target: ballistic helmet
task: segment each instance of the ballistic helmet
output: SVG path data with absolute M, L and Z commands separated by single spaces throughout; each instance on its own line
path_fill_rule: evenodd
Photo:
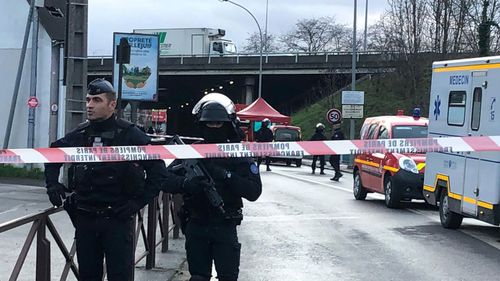
M 193 107 L 192 114 L 195 115 L 196 121 L 201 122 L 229 122 L 234 123 L 236 119 L 235 108 L 234 103 L 226 96 L 222 94 L 216 93 L 212 93 L 205 96 Z
M 103 78 L 98 78 L 89 83 L 87 93 L 90 95 L 98 95 L 104 93 L 116 93 L 111 83 L 106 80 Z
M 324 130 L 325 126 L 321 123 L 317 123 L 316 125 L 316 129 L 319 130 Z

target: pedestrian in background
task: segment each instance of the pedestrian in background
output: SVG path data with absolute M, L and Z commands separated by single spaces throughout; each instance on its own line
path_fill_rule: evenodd
M 315 133 L 311 138 L 310 141 L 322 141 L 327 139 L 324 133 L 325 126 L 321 123 L 316 124 Z M 324 176 L 325 156 L 323 155 L 314 155 L 313 158 L 311 167 L 312 169 L 312 174 L 315 174 L 316 166 L 316 162 L 319 157 L 320 163 L 320 174 Z
M 334 177 L 330 178 L 330 180 L 335 181 L 339 181 L 340 177 L 344 176 L 343 175 L 340 170 L 340 155 L 336 154 L 337 155 L 331 155 L 329 159 L 329 161 L 333 168 L 335 172 Z M 333 127 L 333 133 L 331 139 L 332 140 L 343 140 L 345 139 L 344 135 L 341 130 L 341 124 L 339 123 L 340 124 L 335 124 Z
M 256 136 L 256 141 L 259 142 L 272 142 L 274 138 L 273 135 L 272 131 L 269 127 L 271 122 L 268 118 L 266 118 L 262 120 L 262 124 L 261 128 L 257 131 Z M 270 166 L 269 168 L 270 162 L 270 158 L 271 157 L 267 156 L 265 157 L 266 171 L 271 171 Z M 257 162 L 257 166 L 260 167 L 260 165 L 263 159 L 263 157 L 258 157 Z
M 53 163 L 45 164 L 46 187 L 50 202 L 57 207 L 63 205 L 70 217 L 75 229 L 76 251 L 79 268 L 79 281 L 94 281 L 103 280 L 103 264 L 106 259 L 107 281 L 127 281 L 133 279 L 134 257 L 135 214 L 156 196 L 161 186 L 161 180 L 168 173 L 163 161 L 138 161 L 136 162 L 116 162 L 72 163 L 68 170 L 68 189 L 58 181 L 62 163 Z M 150 144 L 150 138 L 135 125 L 127 121 L 117 118 L 114 113 L 117 102 L 115 91 L 110 83 L 103 79 L 96 79 L 89 84 L 86 98 L 87 120 L 62 138 L 52 143 L 50 147 L 90 147 L 140 145 Z M 66 191 L 73 193 L 66 198 Z

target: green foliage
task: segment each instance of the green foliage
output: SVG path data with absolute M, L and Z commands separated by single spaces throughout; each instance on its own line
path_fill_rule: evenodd
M 412 97 L 405 88 L 404 82 L 397 72 L 391 73 L 372 75 L 370 79 L 365 79 L 357 84 L 356 90 L 365 91 L 364 118 L 362 119 L 355 119 L 355 139 L 359 138 L 359 133 L 362 123 L 366 117 L 385 115 L 395 115 L 398 109 L 404 110 L 405 115 L 411 115 L 413 108 L 420 107 L 423 117 L 428 116 L 429 108 L 429 94 L 431 75 L 431 69 L 429 65 L 428 69 L 424 68 L 422 75 L 423 81 L 420 86 L 418 92 Z M 303 140 L 308 140 L 314 132 L 315 125 L 320 122 L 326 125 L 325 135 L 329 138 L 332 134 L 332 128 L 326 120 L 326 113 L 330 108 L 331 100 L 341 111 L 341 93 L 337 92 L 330 96 L 322 99 L 308 107 L 304 108 L 292 115 L 292 124 L 301 127 Z M 342 125 L 342 130 L 348 139 L 350 135 L 350 119 L 344 119 Z
M 4 164 L 0 164 L 0 177 L 12 177 L 21 178 L 40 179 L 44 179 L 44 174 L 42 170 L 38 168 L 36 168 L 29 170 L 27 168 L 23 167 L 16 167 L 9 165 Z

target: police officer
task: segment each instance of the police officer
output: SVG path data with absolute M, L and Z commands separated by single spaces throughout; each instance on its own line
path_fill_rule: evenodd
M 106 258 L 108 281 L 123 281 L 130 280 L 133 274 L 134 260 L 134 236 L 135 214 L 155 196 L 161 185 L 161 178 L 165 176 L 166 168 L 162 161 L 139 161 L 130 162 L 73 163 L 68 170 L 69 189 L 59 182 L 60 163 L 45 164 L 46 187 L 50 202 L 57 207 L 61 206 L 65 200 L 64 205 L 76 229 L 75 235 L 80 281 L 101 281 L 103 276 L 103 259 Z M 151 141 L 148 136 L 131 123 L 117 118 L 114 113 L 117 102 L 115 92 L 111 84 L 103 79 L 96 79 L 89 84 L 86 98 L 87 120 L 62 138 L 52 143 L 51 147 L 93 147 L 100 153 L 98 149 L 103 146 L 146 145 Z M 67 199 L 66 191 L 73 192 Z
M 211 279 L 212 263 L 214 261 L 219 281 L 233 281 L 238 279 L 239 271 L 241 245 L 238 241 L 237 232 L 237 226 L 242 222 L 242 198 L 252 201 L 257 200 L 261 193 L 262 186 L 258 168 L 251 158 L 213 158 L 200 160 L 206 168 L 215 183 L 215 189 L 224 202 L 223 211 L 210 204 L 204 191 L 209 185 L 207 178 L 203 176 L 188 178 L 176 171 L 180 175 L 175 179 L 168 178 L 165 182 L 165 191 L 169 193 L 183 193 L 184 205 L 182 215 L 184 219 L 182 227 L 186 238 L 186 249 L 191 281 L 207 281 Z M 231 100 L 222 94 L 214 93 L 207 95 L 194 106 L 192 113 L 194 114 L 205 143 L 226 143 L 238 138 L 238 132 L 236 126 L 235 107 Z M 180 160 L 176 160 L 168 167 L 175 167 Z
M 324 131 L 325 127 L 322 123 L 318 123 L 315 128 L 315 134 L 311 137 L 310 141 L 326 140 L 326 136 L 324 135 Z M 316 164 L 317 159 L 319 158 L 320 162 L 320 174 L 324 176 L 325 156 L 323 155 L 314 155 L 313 158 L 311 167 L 312 169 L 312 174 L 315 174 Z
M 333 168 L 335 172 L 334 177 L 330 178 L 330 180 L 335 181 L 339 181 L 340 177 L 344 176 L 343 175 L 340 170 L 340 155 L 336 154 L 337 155 L 331 155 L 329 159 L 329 161 Z M 343 133 L 341 130 L 341 124 L 340 123 L 334 125 L 333 130 L 334 130 L 332 135 L 331 140 L 344 140 L 345 138 Z
M 257 131 L 256 138 L 257 142 L 272 142 L 274 137 L 272 132 L 270 128 L 269 129 L 270 122 L 271 124 L 270 119 L 267 118 L 263 119 L 261 128 Z M 271 157 L 267 156 L 265 157 L 266 171 L 271 171 L 270 166 L 269 168 L 270 162 L 270 158 Z M 262 161 L 262 157 L 258 157 L 257 162 L 259 168 Z

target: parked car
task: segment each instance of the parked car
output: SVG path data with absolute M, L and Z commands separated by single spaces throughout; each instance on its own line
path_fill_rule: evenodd
M 277 142 L 293 142 L 301 140 L 301 128 L 296 126 L 284 125 L 273 125 L 269 128 L 273 131 L 273 140 Z M 284 162 L 289 167 L 293 162 L 299 168 L 302 164 L 302 156 L 284 156 L 276 157 L 271 157 L 271 162 Z
M 423 183 L 425 168 L 425 154 L 419 153 L 388 153 L 371 153 L 357 154 L 354 161 L 353 174 L 354 179 L 353 188 L 354 197 L 358 200 L 364 200 L 369 192 L 373 192 L 380 193 L 385 195 L 385 203 L 387 207 L 394 208 L 399 207 L 401 200 L 409 201 L 412 199 L 423 199 Z M 419 116 L 420 110 L 415 110 L 414 116 L 404 116 L 402 111 L 398 111 L 397 116 L 383 116 L 366 118 L 361 129 L 361 139 L 366 140 L 379 140 L 409 138 L 426 138 L 428 133 L 428 119 Z

